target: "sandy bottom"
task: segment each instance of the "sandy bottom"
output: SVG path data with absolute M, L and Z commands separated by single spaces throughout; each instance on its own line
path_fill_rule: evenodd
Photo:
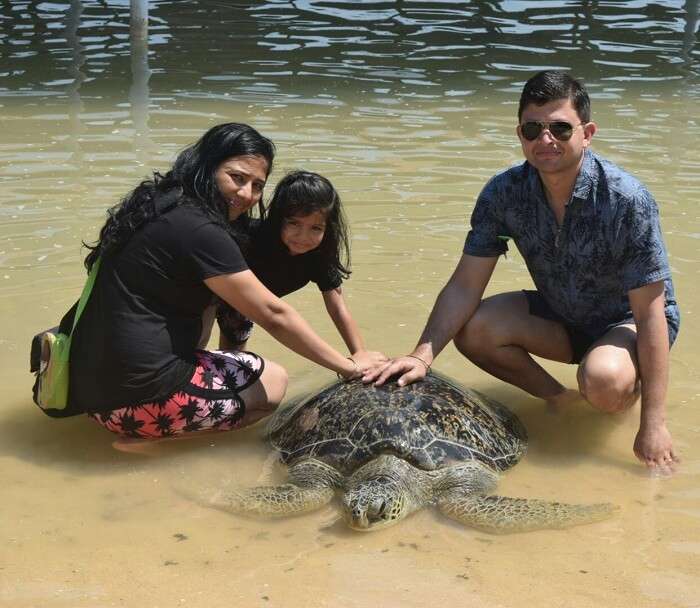
M 428 508 L 385 531 L 363 534 L 346 529 L 334 505 L 303 517 L 273 521 L 243 518 L 194 501 L 181 492 L 233 487 L 279 478 L 283 473 L 270 463 L 261 428 L 156 445 L 146 454 L 126 454 L 112 449 L 110 435 L 86 419 L 50 420 L 18 395 L 1 417 L 0 468 L 3 489 L 0 525 L 0 607 L 62 607 L 282 606 L 288 608 L 446 605 L 480 607 L 700 607 L 700 460 L 696 452 L 698 423 L 674 417 L 677 443 L 686 456 L 680 472 L 671 479 L 651 479 L 629 455 L 638 413 L 612 421 L 581 408 L 553 415 L 514 389 L 492 395 L 515 405 L 532 438 L 526 459 L 501 479 L 499 493 L 578 502 L 612 501 L 621 508 L 609 521 L 562 530 L 495 536 L 461 527 Z

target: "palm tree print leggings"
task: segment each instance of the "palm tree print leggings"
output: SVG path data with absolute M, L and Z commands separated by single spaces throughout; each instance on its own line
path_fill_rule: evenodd
M 104 413 L 89 413 L 88 416 L 107 429 L 121 436 L 133 438 L 162 438 L 203 431 L 238 429 L 245 412 L 245 405 L 239 393 L 259 379 L 264 367 L 264 360 L 254 353 L 242 351 L 231 352 L 198 350 L 196 354 L 197 364 L 194 374 L 189 384 L 165 399 L 133 406 L 127 406 Z

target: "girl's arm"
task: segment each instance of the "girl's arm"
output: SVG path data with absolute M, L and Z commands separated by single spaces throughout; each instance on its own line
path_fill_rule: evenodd
M 337 288 L 322 292 L 325 306 L 328 313 L 349 350 L 351 354 L 365 350 L 364 343 L 358 327 L 347 306 L 342 293 L 342 289 L 339 285 Z
M 210 290 L 251 320 L 259 325 L 280 342 L 298 354 L 316 363 L 341 374 L 347 378 L 358 377 L 369 365 L 347 358 L 330 346 L 318 336 L 296 310 L 269 291 L 255 276 L 251 270 L 240 272 L 208 278 L 204 281 Z
M 354 359 L 365 362 L 369 365 L 375 365 L 387 361 L 387 357 L 382 352 L 366 351 L 364 343 L 358 327 L 347 306 L 343 296 L 341 286 L 334 289 L 322 292 L 323 297 L 327 312 L 333 321 Z

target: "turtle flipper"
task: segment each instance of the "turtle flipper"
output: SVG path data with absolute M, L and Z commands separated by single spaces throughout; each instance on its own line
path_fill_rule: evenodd
M 206 500 L 208 505 L 239 514 L 256 515 L 268 517 L 287 516 L 308 512 L 319 508 L 330 502 L 334 495 L 333 488 L 324 487 L 318 488 L 301 488 L 291 483 L 277 486 L 261 486 L 249 488 L 240 488 L 212 493 Z
M 292 465 L 289 470 L 290 483 L 274 486 L 259 486 L 248 488 L 237 488 L 212 492 L 204 501 L 210 506 L 237 513 L 270 517 L 295 515 L 315 510 L 330 502 L 334 495 L 335 489 L 342 485 L 342 476 L 337 470 L 318 460 L 308 459 Z
M 561 528 L 600 521 L 610 517 L 617 507 L 609 503 L 585 504 L 571 504 L 532 499 L 513 498 L 498 496 L 465 495 L 459 492 L 446 492 L 438 498 L 438 506 L 444 514 L 464 524 L 487 532 L 499 534 L 550 528 Z

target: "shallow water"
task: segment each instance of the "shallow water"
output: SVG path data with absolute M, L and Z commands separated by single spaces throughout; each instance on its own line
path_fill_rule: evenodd
M 0 526 L 0 606 L 389 606 L 423 606 L 429 602 L 476 606 L 700 606 L 700 431 L 696 285 L 700 256 L 700 219 L 694 203 L 700 194 L 700 50 L 697 43 L 698 2 L 498 2 L 467 5 L 454 2 L 272 2 L 246 4 L 151 2 L 148 44 L 130 43 L 127 2 L 15 2 L 0 9 L 0 114 L 3 123 L 0 144 L 0 376 L 6 389 L 0 420 L 0 477 L 4 485 Z M 470 210 L 481 186 L 493 173 L 521 159 L 514 132 L 518 93 L 529 74 L 544 67 L 570 68 L 587 81 L 599 130 L 593 147 L 640 177 L 657 196 L 683 318 L 680 336 L 672 352 L 668 405 L 670 429 L 684 463 L 672 479 L 650 479 L 631 452 L 639 411 L 617 418 L 602 417 L 583 407 L 552 415 L 536 400 L 483 374 L 447 347 L 435 367 L 509 405 L 520 415 L 531 437 L 527 457 L 500 480 L 500 493 L 580 502 L 611 501 L 621 507 L 610 521 L 563 530 L 496 537 L 463 528 L 427 509 L 386 531 L 365 535 L 346 530 L 333 507 L 299 518 L 273 522 L 245 519 L 201 505 L 182 495 L 182 487 L 213 489 L 280 476 L 270 465 L 261 429 L 155 446 L 147 456 L 113 451 L 108 434 L 85 419 L 50 420 L 29 400 L 28 347 L 32 333 L 54 324 L 79 293 L 83 279 L 80 242 L 93 240 L 108 208 L 152 169 L 165 169 L 177 151 L 218 121 L 246 120 L 274 139 L 280 152 L 270 186 L 288 169 L 305 166 L 329 176 L 341 192 L 352 225 L 354 274 L 344 290 L 370 346 L 396 355 L 413 347 L 436 295 L 459 257 Z M 250 347 L 289 368 L 291 397 L 310 391 L 333 378 L 256 331 Z M 316 293 L 310 287 L 289 299 L 327 340 L 341 346 Z M 530 286 L 522 260 L 514 249 L 499 263 L 488 293 Z M 574 368 L 550 363 L 547 367 L 573 387 Z

